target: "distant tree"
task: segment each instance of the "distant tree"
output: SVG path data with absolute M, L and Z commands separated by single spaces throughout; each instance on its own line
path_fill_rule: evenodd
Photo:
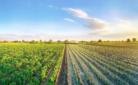
M 41 43 L 44 41 L 40 40 L 38 41 Z
M 22 40 L 23 44 L 25 41 L 26 40 Z
M 57 40 L 57 43 L 61 43 L 61 41 L 59 40 Z
M 48 42 L 48 43 L 52 43 L 53 41 L 50 39 Z
M 102 42 L 101 38 L 100 40 L 99 38 L 98 42 Z
M 130 42 L 131 42 L 131 40 L 129 38 L 125 41 Z
M 66 44 L 70 42 L 67 40 L 64 41 L 65 45 Z
M 132 41 L 135 42 L 136 42 L 136 38 L 132 38 Z

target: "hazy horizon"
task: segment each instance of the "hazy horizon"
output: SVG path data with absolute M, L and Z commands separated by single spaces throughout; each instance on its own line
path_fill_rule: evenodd
M 97 0 L 64 0 L 13 0 L 1 0 L 0 3 L 0 40 L 51 40 L 49 39 L 56 40 L 96 40 L 100 39 L 107 40 L 125 40 L 128 38 L 138 38 L 138 4 L 137 6 L 138 1 L 136 0 Z

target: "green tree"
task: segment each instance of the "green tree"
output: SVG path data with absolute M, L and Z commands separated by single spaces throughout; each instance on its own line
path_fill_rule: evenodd
M 64 41 L 65 45 L 66 44 L 70 42 L 67 40 Z
M 101 38 L 100 40 L 99 38 L 98 42 L 102 42 Z
M 129 38 L 125 41 L 130 42 L 131 42 L 131 40 Z
M 57 43 L 61 43 L 61 41 L 59 40 L 57 40 Z
M 132 38 L 132 41 L 135 42 L 136 42 L 136 38 Z
M 54 41 L 50 39 L 48 42 L 48 43 L 52 43 Z

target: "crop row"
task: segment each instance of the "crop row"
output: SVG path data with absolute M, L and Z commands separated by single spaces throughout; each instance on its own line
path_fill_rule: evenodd
M 84 45 L 69 45 L 68 48 L 68 57 L 67 55 L 68 61 L 68 68 L 70 76 L 68 76 L 69 82 L 68 80 L 69 85 L 73 85 L 75 84 L 80 85 L 78 84 L 89 85 L 136 85 L 138 82 L 138 74 L 137 61 L 133 60 L 133 58 L 137 59 L 137 52 L 135 52 L 134 49 L 124 48 L 126 49 L 121 48 L 109 47 L 98 46 Z M 120 55 L 122 54 L 126 52 L 127 52 L 127 50 L 129 55 Z M 133 50 L 134 52 L 132 53 L 129 52 Z M 136 48 L 135 50 L 137 51 Z M 131 63 L 126 63 L 129 62 Z M 107 51 L 108 49 L 108 53 Z
M 59 45 L 53 44 L 29 44 L 13 43 L 9 43 L 7 44 L 0 44 L 0 84 L 3 85 L 41 85 L 39 84 L 46 85 L 53 85 L 56 79 L 58 71 L 59 71 L 62 60 L 64 45 L 62 44 L 57 44 Z

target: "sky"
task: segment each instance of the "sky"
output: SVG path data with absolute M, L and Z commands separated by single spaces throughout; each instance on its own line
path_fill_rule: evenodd
M 109 40 L 121 40 L 134 37 L 138 38 L 138 4 L 137 6 L 138 0 L 0 0 L 0 40 L 50 40 L 48 39 L 57 40 L 67 40 L 65 39 L 72 40 L 96 40 L 100 39 Z

